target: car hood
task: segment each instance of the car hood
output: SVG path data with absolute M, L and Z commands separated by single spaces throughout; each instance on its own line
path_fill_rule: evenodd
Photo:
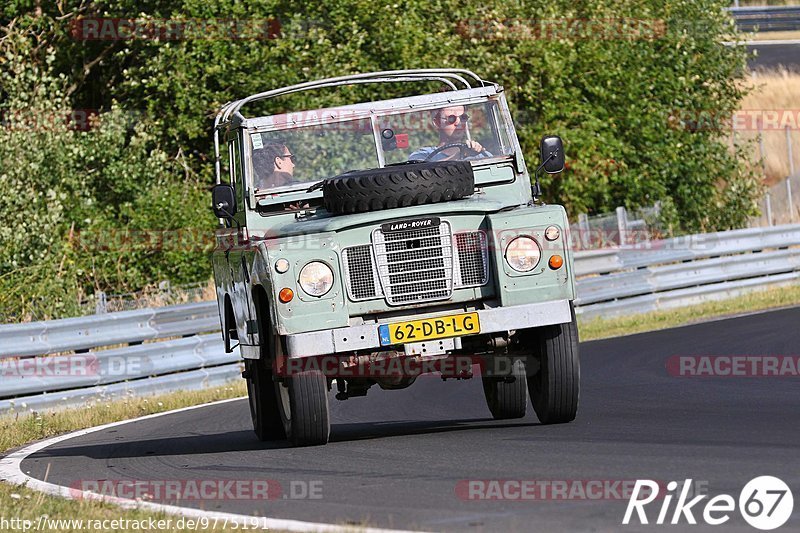
M 515 207 L 496 201 L 490 200 L 477 196 L 473 196 L 468 198 L 447 202 L 346 215 L 332 215 L 320 207 L 313 215 L 305 217 L 281 217 L 262 229 L 280 237 L 287 236 L 331 232 L 335 232 L 368 225 L 373 225 L 399 219 L 430 216 L 445 217 L 451 215 L 483 213 L 491 213 Z

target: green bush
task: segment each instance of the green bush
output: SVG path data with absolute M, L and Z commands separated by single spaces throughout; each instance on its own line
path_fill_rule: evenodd
M 0 321 L 78 314 L 82 297 L 99 290 L 118 292 L 136 290 L 164 279 L 180 284 L 209 278 L 208 239 L 214 224 L 205 207 L 206 195 L 194 172 L 180 164 L 183 158 L 170 156 L 160 147 L 151 123 L 118 109 L 105 113 L 84 132 L 68 121 L 71 106 L 66 95 L 71 80 L 55 71 L 55 50 L 49 46 L 37 53 L 33 31 L 9 31 L 2 37 L 4 54 L 0 64 L 0 80 L 5 96 L 0 105 L 3 121 L 0 137 L 0 227 Z M 177 230 L 200 242 L 163 242 L 165 235 L 175 234 Z
M 221 103 L 266 89 L 328 76 L 396 68 L 467 67 L 506 88 L 527 160 L 535 163 L 539 137 L 548 132 L 564 137 L 569 167 L 560 176 L 543 178 L 546 201 L 564 203 L 572 214 L 610 211 L 620 204 L 632 208 L 662 202 L 675 232 L 718 230 L 742 226 L 755 211 L 760 188 L 741 151 L 730 152 L 727 137 L 712 129 L 693 129 L 679 118 L 696 112 L 729 117 L 743 96 L 738 80 L 745 68 L 745 49 L 721 44 L 736 37 L 726 1 L 651 0 L 524 2 L 483 2 L 402 0 L 389 4 L 365 0 L 276 1 L 255 2 L 190 0 L 67 0 L 37 7 L 35 0 L 13 0 L 0 9 L 3 17 L 0 104 L 4 110 L 83 108 L 113 110 L 96 128 L 83 132 L 62 130 L 28 135 L 6 129 L 0 134 L 1 174 L 9 194 L 4 197 L 0 276 L 44 261 L 75 270 L 75 292 L 134 290 L 166 278 L 175 283 L 207 279 L 210 273 L 205 240 L 187 249 L 119 249 L 90 254 L 86 237 L 115 232 L 187 229 L 202 234 L 213 227 L 204 191 L 212 181 L 210 124 Z M 227 19 L 262 22 L 271 32 L 279 19 L 281 38 L 233 40 L 212 35 L 180 40 L 85 41 L 70 35 L 76 15 L 87 17 L 131 17 L 139 19 Z M 384 85 L 288 96 L 252 111 L 270 113 L 402 95 L 406 89 Z M 589 20 L 613 26 L 607 34 L 586 28 Z M 531 26 L 555 29 L 543 38 L 532 38 Z M 65 245 L 71 227 L 81 246 Z

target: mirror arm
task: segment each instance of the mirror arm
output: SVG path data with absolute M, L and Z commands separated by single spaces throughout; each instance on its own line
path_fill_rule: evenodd
M 531 189 L 533 200 L 536 201 L 540 197 L 542 193 L 539 180 L 539 176 L 540 172 L 549 161 L 557 157 L 557 151 L 553 152 L 551 151 L 549 155 L 539 166 L 535 171 L 534 175 L 535 179 Z
M 229 221 L 235 223 L 237 230 L 241 230 L 241 226 L 235 218 L 234 215 L 229 212 L 225 207 L 227 203 L 219 203 L 214 207 L 220 211 L 227 216 Z

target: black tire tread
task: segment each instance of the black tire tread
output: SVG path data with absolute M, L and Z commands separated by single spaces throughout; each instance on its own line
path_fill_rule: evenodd
M 532 404 L 541 423 L 546 424 L 566 423 L 575 419 L 579 402 L 580 384 L 580 369 L 578 349 L 578 334 L 575 316 L 573 308 L 571 322 L 541 328 L 539 339 L 540 368 L 538 373 L 528 378 Z
M 277 400 L 273 384 L 273 378 L 269 362 L 262 359 L 258 360 L 245 359 L 245 365 L 248 376 L 248 392 L 253 425 L 257 438 L 261 441 L 282 440 L 286 438 L 284 427 L 278 408 Z M 257 406 L 253 409 L 253 402 Z
M 474 194 L 474 175 L 470 163 L 466 161 L 448 161 L 411 164 L 399 167 L 390 167 L 352 172 L 326 180 L 322 186 L 325 210 L 334 214 L 348 214 L 435 203 L 459 199 Z
M 528 388 L 526 379 L 524 362 L 517 360 L 513 363 L 511 375 L 516 379 L 508 384 L 501 379 L 489 377 L 482 377 L 485 398 L 490 411 L 494 419 L 499 420 L 521 418 L 525 416 L 527 407 L 527 394 Z
M 328 443 L 330 431 L 329 405 L 327 391 L 327 382 L 325 377 L 319 370 L 308 370 L 289 377 L 289 394 L 291 410 L 291 430 L 290 439 L 293 445 L 300 446 L 322 445 Z

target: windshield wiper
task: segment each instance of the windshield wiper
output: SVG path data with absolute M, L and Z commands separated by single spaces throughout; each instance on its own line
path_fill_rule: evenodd
M 310 187 L 304 192 L 308 193 L 313 192 L 323 187 L 325 180 L 323 180 L 318 182 Z
M 385 167 L 397 166 L 401 166 L 411 164 L 424 163 L 425 161 L 421 159 L 409 159 L 409 160 L 401 162 L 386 164 Z

